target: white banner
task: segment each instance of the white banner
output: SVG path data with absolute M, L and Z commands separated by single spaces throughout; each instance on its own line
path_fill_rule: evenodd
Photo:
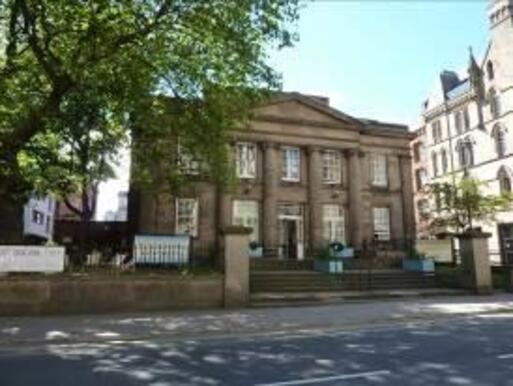
M 0 246 L 0 272 L 62 272 L 64 269 L 64 261 L 65 251 L 64 247 L 27 246 Z

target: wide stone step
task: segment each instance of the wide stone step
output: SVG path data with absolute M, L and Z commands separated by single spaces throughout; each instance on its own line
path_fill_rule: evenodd
M 434 288 L 410 289 L 384 290 L 361 291 L 317 292 L 300 292 L 294 293 L 272 292 L 273 291 L 252 294 L 250 304 L 253 307 L 290 307 L 308 305 L 331 304 L 354 302 L 359 302 L 369 300 L 392 298 L 432 296 L 447 296 L 464 295 L 468 294 L 466 291 L 436 287 Z
M 432 281 L 419 282 L 385 283 L 370 282 L 368 283 L 346 283 L 342 282 L 338 283 L 325 283 L 303 284 L 299 283 L 295 284 L 251 284 L 250 288 L 252 292 L 272 291 L 295 292 L 311 292 L 320 291 L 357 290 L 386 289 L 419 288 L 431 288 L 440 286 L 440 284 L 434 280 Z

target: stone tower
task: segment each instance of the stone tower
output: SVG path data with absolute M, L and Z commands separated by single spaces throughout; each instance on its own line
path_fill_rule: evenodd
M 490 0 L 488 10 L 491 38 L 491 45 L 493 65 L 497 83 L 502 84 L 503 87 L 513 85 L 513 0 Z

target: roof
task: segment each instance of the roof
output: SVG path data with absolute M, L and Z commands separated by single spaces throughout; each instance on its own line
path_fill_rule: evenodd
M 447 97 L 448 100 L 452 100 L 455 99 L 471 90 L 471 84 L 469 79 L 467 78 L 462 81 L 457 85 L 446 93 Z
M 329 99 L 325 97 L 314 95 L 316 96 L 302 94 L 298 92 L 279 92 L 272 98 L 271 103 L 283 102 L 289 100 L 294 100 L 304 104 L 312 108 L 325 113 L 339 120 L 358 126 L 363 129 L 377 129 L 382 128 L 385 130 L 391 129 L 395 130 L 408 132 L 408 126 L 401 124 L 378 121 L 378 120 L 363 118 L 357 118 L 347 114 L 329 105 Z

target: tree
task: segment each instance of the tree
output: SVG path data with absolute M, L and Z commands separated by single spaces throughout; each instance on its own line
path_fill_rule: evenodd
M 428 188 L 437 204 L 438 209 L 431 224 L 432 229 L 461 230 L 466 231 L 474 228 L 477 223 L 489 223 L 495 220 L 498 213 L 511 209 L 513 205 L 513 196 L 510 192 L 498 195 L 488 195 L 483 193 L 481 189 L 487 185 L 487 183 L 466 175 L 459 180 L 455 180 L 454 184 L 446 182 L 433 184 Z
M 120 149 L 126 144 L 126 137 L 124 128 L 125 122 L 117 122 L 106 108 L 106 104 L 95 92 L 70 93 L 62 103 L 60 119 L 46 121 L 46 130 L 37 134 L 18 155 L 18 161 L 24 174 L 24 179 L 30 182 L 36 191 L 43 192 L 50 191 L 64 202 L 71 212 L 77 215 L 81 220 L 80 257 L 83 262 L 86 242 L 89 236 L 89 223 L 93 219 L 96 209 L 96 202 L 99 183 L 114 176 L 113 165 Z M 70 199 L 79 197 L 78 201 Z
M 288 29 L 298 16 L 298 0 L 204 0 L 78 1 L 56 0 L 0 0 L 0 47 L 5 47 L 0 54 L 0 181 L 0 194 L 12 194 L 15 187 L 24 187 L 20 191 L 28 190 L 18 161 L 20 151 L 31 153 L 41 148 L 32 146 L 32 141 L 39 133 L 46 132 L 49 120 L 56 129 L 63 126 L 55 123 L 64 117 L 63 107 L 69 95 L 95 91 L 111 115 L 120 121 L 126 112 L 144 111 L 153 115 L 163 114 L 162 105 L 157 101 L 148 103 L 148 96 L 163 92 L 182 102 L 182 130 L 191 151 L 204 154 L 212 165 L 223 165 L 226 155 L 221 144 L 227 130 L 246 119 L 252 105 L 258 101 L 260 94 L 256 90 L 279 88 L 279 77 L 266 63 L 268 48 L 290 46 L 296 37 Z M 158 130 L 149 130 L 143 134 L 149 143 L 161 136 Z M 206 98 L 206 102 L 200 109 L 192 101 Z M 199 118 L 208 125 L 188 125 Z M 204 143 L 204 138 L 216 140 Z

